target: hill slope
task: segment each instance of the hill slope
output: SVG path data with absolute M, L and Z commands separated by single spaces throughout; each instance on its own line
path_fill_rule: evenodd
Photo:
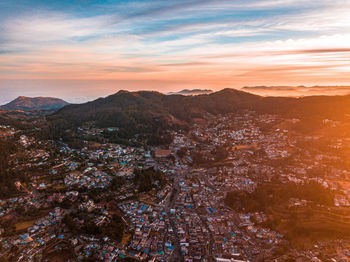
M 261 113 L 281 114 L 287 117 L 295 117 L 306 120 L 307 127 L 316 128 L 309 123 L 328 118 L 338 120 L 347 120 L 350 113 L 350 96 L 335 96 L 329 97 L 321 96 L 298 98 L 272 97 L 264 97 L 233 89 L 225 89 L 215 93 L 195 96 L 173 95 L 169 96 L 156 92 L 143 91 L 139 92 L 133 92 L 121 91 L 113 95 L 83 104 L 75 105 L 69 105 L 59 110 L 48 118 L 50 124 L 57 133 L 86 124 L 93 125 L 97 127 L 119 127 L 117 136 L 127 139 L 133 137 L 138 134 L 145 137 L 149 142 L 154 137 L 159 141 L 152 141 L 158 143 L 164 142 L 162 138 L 167 138 L 169 129 L 185 128 L 192 123 L 195 118 L 202 118 L 206 113 L 219 114 L 237 112 L 248 109 Z
M 5 105 L 1 106 L 1 109 L 6 110 L 49 110 L 61 108 L 69 104 L 65 101 L 57 98 L 45 97 L 36 97 L 32 98 L 23 96 L 21 96 Z
M 138 125 L 145 125 L 149 127 L 154 125 L 158 126 L 162 123 L 169 125 L 185 125 L 193 120 L 193 118 L 200 117 L 205 113 L 210 113 L 214 114 L 232 112 L 236 110 L 248 108 L 259 102 L 262 98 L 258 96 L 232 89 L 227 89 L 208 95 L 189 96 L 175 95 L 168 96 L 157 92 L 144 91 L 136 92 L 120 91 L 116 94 L 87 103 L 75 105 L 69 105 L 61 109 L 51 117 L 52 119 L 63 118 L 69 122 L 73 123 L 78 121 L 79 123 L 92 122 L 100 127 L 106 127 L 110 126 L 123 127 L 130 125 L 137 129 Z

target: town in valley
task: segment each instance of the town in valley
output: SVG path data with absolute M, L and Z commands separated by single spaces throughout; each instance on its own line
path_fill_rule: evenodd
M 350 137 L 330 134 L 329 130 L 338 130 L 342 128 L 343 122 L 324 119 L 322 123 L 327 132 L 316 135 L 301 135 L 298 131 L 300 120 L 271 114 L 258 114 L 250 109 L 243 112 L 215 115 L 207 113 L 202 119 L 196 119 L 188 130 L 171 130 L 171 142 L 165 146 L 154 146 L 132 143 L 128 145 L 108 142 L 109 133 L 119 130 L 115 127 L 99 128 L 92 125 L 84 125 L 77 128 L 77 136 L 81 141 L 81 147 L 73 147 L 61 140 L 42 139 L 36 135 L 37 128 L 23 128 L 7 125 L 0 126 L 0 134 L 3 150 L 8 150 L 8 163 L 6 172 L 12 176 L 11 182 L 7 184 L 2 180 L 4 190 L 0 202 L 0 257 L 5 261 L 235 261 L 350 261 L 350 225 L 348 221 L 350 214 L 350 162 L 343 157 L 350 151 Z

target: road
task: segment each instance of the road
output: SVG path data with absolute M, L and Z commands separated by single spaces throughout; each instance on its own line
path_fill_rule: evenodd
M 175 226 L 174 215 L 171 214 L 170 210 L 174 208 L 175 206 L 175 202 L 177 198 L 179 190 L 179 178 L 178 176 L 174 178 L 174 182 L 171 194 L 168 202 L 166 206 L 166 212 L 168 216 L 170 223 L 170 225 L 173 231 L 175 236 L 175 240 L 174 247 L 175 247 L 171 260 L 173 262 L 183 262 L 184 260 L 183 256 L 181 252 L 180 240 Z

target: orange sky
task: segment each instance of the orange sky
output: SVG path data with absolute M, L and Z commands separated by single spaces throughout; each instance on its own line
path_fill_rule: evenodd
M 121 89 L 138 90 L 150 89 L 164 92 L 180 90 L 186 88 L 201 88 L 217 90 L 228 87 L 239 88 L 246 86 L 350 85 L 350 2 L 341 0 L 322 0 L 313 2 L 302 0 L 273 1 L 269 0 L 227 1 L 196 0 L 171 2 L 153 1 L 102 1 L 97 4 L 82 4 L 65 1 L 54 3 L 21 0 L 16 4 L 9 2 L 0 2 L 0 91 L 3 102 L 19 95 L 41 95 L 59 96 L 66 99 L 77 100 L 81 97 L 91 98 L 108 95 Z M 337 93 L 337 89 L 319 89 L 313 91 L 302 89 L 297 94 L 320 94 Z M 265 94 L 274 94 L 277 90 L 265 90 Z M 339 94 L 345 93 L 348 89 L 339 89 Z

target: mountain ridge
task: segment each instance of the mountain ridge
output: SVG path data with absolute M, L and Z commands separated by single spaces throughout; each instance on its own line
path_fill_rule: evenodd
M 350 96 L 314 96 L 294 98 L 290 97 L 265 97 L 234 89 L 227 88 L 217 92 L 193 96 L 173 95 L 169 96 L 155 91 L 141 91 L 137 92 L 121 91 L 106 97 L 85 103 L 67 105 L 48 117 L 48 121 L 58 135 L 62 136 L 66 130 L 75 130 L 78 126 L 87 125 L 103 128 L 116 127 L 120 130 L 114 135 L 127 140 L 136 136 L 141 137 L 155 144 L 162 144 L 164 139 L 168 140 L 169 130 L 186 129 L 197 119 L 204 118 L 206 114 L 219 115 L 217 114 L 236 113 L 251 110 L 261 114 L 278 114 L 288 118 L 299 118 L 305 120 L 305 127 L 309 129 L 314 127 L 309 123 L 318 124 L 323 119 L 339 119 L 348 121 L 350 113 Z
M 5 110 L 20 110 L 24 111 L 31 110 L 49 110 L 58 109 L 63 107 L 69 104 L 69 103 L 61 99 L 52 97 L 36 97 L 18 96 L 17 98 L 8 103 L 4 105 L 0 106 L 0 109 Z

